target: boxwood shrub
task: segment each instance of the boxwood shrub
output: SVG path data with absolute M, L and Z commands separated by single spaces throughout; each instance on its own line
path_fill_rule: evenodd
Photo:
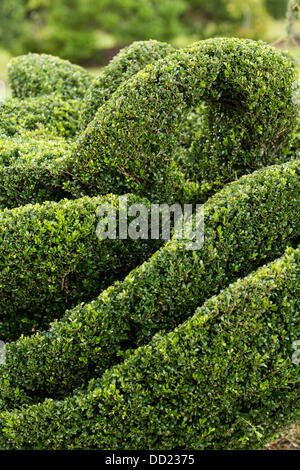
M 26 55 L 16 57 L 12 59 L 8 65 L 8 77 L 13 97 L 24 99 L 30 97 L 35 97 L 52 94 L 58 94 L 65 99 L 82 99 L 85 95 L 88 88 L 92 82 L 92 75 L 80 66 L 72 64 L 68 61 L 50 55 L 30 53 Z
M 25 160 L 30 160 L 34 158 L 39 158 L 47 160 L 54 159 L 62 157 L 66 154 L 70 155 L 74 149 L 75 145 L 73 139 L 67 139 L 42 131 L 25 131 L 22 135 L 18 135 L 11 137 L 7 137 L 4 135 L 0 135 L 0 166 L 8 166 L 16 164 L 20 161 Z
M 58 203 L 48 202 L 41 205 L 29 205 L 11 210 L 3 210 L 0 215 L 0 338 L 15 338 L 22 333 L 29 333 L 35 329 L 48 326 L 50 320 L 61 317 L 65 310 L 79 303 L 93 298 L 117 279 L 121 279 L 132 269 L 149 257 L 159 246 L 159 242 L 154 240 L 100 240 L 96 233 L 97 225 L 100 219 L 97 215 L 97 208 L 105 204 L 118 210 L 118 197 L 110 195 L 106 197 L 84 198 L 73 201 L 64 200 Z M 132 195 L 128 197 L 128 204 L 140 202 L 149 203 Z
M 198 160 L 196 180 L 212 182 L 221 185 L 257 168 L 279 162 L 285 155 L 296 129 L 298 108 L 293 98 L 295 91 L 295 67 L 286 55 L 263 43 L 249 40 L 223 39 L 213 39 L 200 42 L 175 52 L 147 67 L 119 87 L 108 102 L 99 109 L 94 119 L 78 140 L 78 148 L 69 171 L 73 176 L 70 186 L 75 195 L 112 192 L 119 194 L 129 189 L 155 200 L 163 201 L 173 198 L 178 186 L 178 178 L 174 177 L 175 153 L 184 118 L 204 100 L 205 104 L 201 134 L 195 144 Z
M 111 61 L 104 69 L 102 75 L 94 79 L 93 83 L 89 89 L 84 101 L 82 117 L 82 123 L 84 129 L 90 121 L 92 121 L 98 109 L 107 101 L 120 85 L 135 75 L 139 71 L 157 60 L 162 58 L 175 51 L 174 47 L 169 44 L 153 40 L 139 41 L 135 42 L 129 46 L 122 49 Z
M 8 137 L 20 135 L 26 130 L 33 131 L 46 131 L 58 136 L 70 138 L 75 136 L 80 128 L 79 124 L 80 104 L 80 100 L 64 100 L 58 95 L 47 95 L 47 96 L 28 98 L 21 100 L 14 98 L 8 100 L 4 103 L 0 104 L 0 133 Z
M 66 139 L 52 135 L 43 131 L 25 131 L 20 137 L 19 135 L 12 137 L 0 136 L 0 208 L 12 208 L 29 203 L 40 203 L 46 200 L 57 201 L 70 195 L 62 189 L 64 182 L 68 180 L 68 176 L 63 170 L 65 163 L 72 155 L 75 145 L 74 140 Z
M 91 303 L 80 305 L 68 312 L 46 332 L 23 338 L 7 346 L 7 361 L 2 370 L 13 387 L 23 389 L 33 396 L 63 396 L 120 360 L 124 351 L 147 343 L 157 331 L 170 330 L 189 317 L 201 303 L 235 280 L 248 274 L 262 264 L 281 255 L 286 246 L 297 243 L 300 235 L 300 202 L 299 198 L 300 182 L 300 160 L 260 170 L 228 185 L 204 204 L 205 222 L 205 242 L 203 248 L 197 251 L 187 250 L 185 240 L 173 240 L 152 256 L 150 260 L 131 272 L 122 282 L 118 282 L 104 291 Z
M 267 440 L 294 419 L 299 409 L 299 366 L 292 362 L 292 343 L 300 337 L 300 248 L 296 250 L 289 249 L 283 257 L 232 285 L 207 301 L 183 324 L 167 335 L 157 334 L 147 346 L 140 347 L 121 364 L 105 372 L 101 378 L 90 383 L 88 390 L 60 401 L 46 400 L 39 404 L 1 414 L 0 448 L 5 449 L 151 449 L 188 449 L 192 450 L 261 448 Z

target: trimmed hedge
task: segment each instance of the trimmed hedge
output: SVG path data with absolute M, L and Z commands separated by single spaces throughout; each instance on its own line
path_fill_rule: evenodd
M 68 174 L 63 171 L 66 161 L 71 157 L 75 147 L 75 141 L 58 137 L 45 132 L 34 132 L 26 131 L 20 136 L 8 137 L 4 136 L 0 136 L 0 208 L 12 208 L 29 203 L 41 203 L 47 200 L 58 201 L 71 195 L 63 189 L 63 185 L 68 179 Z
M 185 240 L 172 240 L 149 260 L 128 275 L 123 282 L 118 282 L 100 294 L 98 298 L 89 304 L 80 305 L 70 311 L 58 322 L 54 323 L 48 332 L 21 339 L 7 346 L 7 362 L 2 371 L 13 387 L 22 388 L 32 395 L 62 397 L 118 361 L 125 350 L 147 343 L 157 331 L 170 330 L 190 316 L 201 303 L 238 278 L 243 277 L 265 262 L 281 255 L 286 246 L 298 243 L 300 224 L 300 160 L 261 170 L 227 186 L 205 204 L 205 243 L 200 251 L 186 250 Z
M 284 160 L 296 128 L 298 108 L 293 99 L 295 91 L 294 86 L 296 78 L 294 64 L 281 52 L 263 43 L 249 40 L 213 39 L 200 42 L 172 54 L 148 66 L 118 88 L 109 101 L 99 109 L 94 119 L 78 140 L 78 148 L 69 171 L 74 177 L 69 186 L 74 195 L 113 192 L 117 194 L 131 190 L 155 200 L 169 200 L 174 196 L 180 183 L 174 172 L 176 148 L 185 116 L 202 102 L 206 103 L 201 134 L 197 142 L 198 173 L 194 175 L 196 180 L 223 184 L 257 168 Z
M 77 133 L 79 129 L 79 118 L 81 103 L 77 100 L 64 100 L 59 96 L 53 95 L 41 96 L 43 97 L 29 98 L 22 100 L 12 98 L 0 105 L 0 132 L 9 137 L 20 135 L 26 130 L 33 131 L 44 131 L 60 137 L 74 137 Z
M 21 136 L 7 137 L 4 135 L 0 136 L 0 167 L 14 165 L 21 161 L 31 160 L 36 158 L 47 161 L 62 157 L 66 154 L 71 155 L 75 147 L 74 141 L 53 135 L 46 132 L 25 131 Z
M 1 449 L 151 449 L 230 449 L 261 448 L 266 441 L 295 418 L 298 412 L 300 395 L 299 383 L 299 366 L 292 363 L 292 345 L 300 336 L 300 248 L 288 251 L 285 256 L 232 285 L 208 301 L 185 323 L 167 335 L 156 334 L 149 345 L 139 348 L 123 363 L 105 372 L 102 378 L 92 381 L 87 391 L 61 401 L 48 400 L 37 405 L 1 414 L 2 425 L 0 443 Z
M 97 207 L 105 204 L 118 210 L 118 197 L 111 195 L 107 197 L 85 198 L 74 201 L 65 200 L 58 203 L 48 202 L 41 205 L 29 205 L 11 210 L 4 210 L 0 215 L 0 337 L 9 340 L 42 327 L 47 327 L 51 320 L 61 317 L 65 310 L 83 301 L 90 300 L 115 281 L 124 277 L 132 269 L 143 262 L 147 258 L 160 246 L 160 242 L 149 240 L 100 240 L 96 233 L 97 225 L 100 219 L 97 215 Z M 148 201 L 129 195 L 128 204 L 142 202 L 148 205 Z
M 103 74 L 95 79 L 89 89 L 86 97 L 84 103 L 82 118 L 83 129 L 92 121 L 98 109 L 106 102 L 122 83 L 133 77 L 138 72 L 150 64 L 166 56 L 175 51 L 175 48 L 168 44 L 153 40 L 147 41 L 139 41 L 135 42 L 129 46 L 122 49 L 103 70 Z
M 50 55 L 29 53 L 29 54 L 13 58 L 8 65 L 8 77 L 13 96 L 22 99 L 26 98 L 52 94 L 58 94 L 65 99 L 82 99 L 92 82 L 92 75 L 80 66 L 72 64 L 68 61 Z

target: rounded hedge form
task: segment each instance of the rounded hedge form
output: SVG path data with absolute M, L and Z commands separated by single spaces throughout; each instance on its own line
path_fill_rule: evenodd
M 24 389 L 31 396 L 63 397 L 120 360 L 125 350 L 135 348 L 150 341 L 153 335 L 159 331 L 169 330 L 188 318 L 200 304 L 235 280 L 248 274 L 262 264 L 281 255 L 286 246 L 298 243 L 300 234 L 300 159 L 290 163 L 261 170 L 227 186 L 204 205 L 205 221 L 205 240 L 203 248 L 197 251 L 187 250 L 185 240 L 172 240 L 149 260 L 128 275 L 123 282 L 118 282 L 100 294 L 98 298 L 89 304 L 80 305 L 70 311 L 58 322 L 53 323 L 51 329 L 47 332 L 24 338 L 7 346 L 6 364 L 1 370 L 12 388 Z
M 88 390 L 61 401 L 46 400 L 40 404 L 1 414 L 0 448 L 5 449 L 171 449 L 229 449 L 262 448 L 266 441 L 296 417 L 300 397 L 299 382 L 299 365 L 292 363 L 292 344 L 299 338 L 300 320 L 300 249 L 288 251 L 283 257 L 232 285 L 200 307 L 190 319 L 167 335 L 157 334 L 148 345 L 139 348 L 121 364 L 105 372 L 101 378 L 90 383 Z
M 117 279 L 122 279 L 132 269 L 143 262 L 147 258 L 159 247 L 159 242 L 154 240 L 121 240 L 99 239 L 96 231 L 100 218 L 97 214 L 98 207 L 106 205 L 118 214 L 119 198 L 111 195 L 106 197 L 90 198 L 86 197 L 75 201 L 48 202 L 41 205 L 29 205 L 11 210 L 0 211 L 0 336 L 7 340 L 17 338 L 21 333 L 28 334 L 38 328 L 47 327 L 51 320 L 61 317 L 65 310 L 79 303 L 93 298 Z M 149 205 L 146 200 L 130 195 L 127 204 L 142 203 Z
M 294 65 L 285 54 L 263 43 L 249 40 L 214 39 L 197 43 L 187 48 L 179 50 L 138 72 L 133 78 L 122 84 L 107 103 L 99 109 L 94 119 L 78 140 L 78 147 L 69 171 L 73 178 L 70 187 L 74 195 L 113 192 L 117 194 L 131 190 L 155 200 L 168 200 L 175 196 L 178 185 L 178 177 L 174 176 L 175 152 L 185 116 L 204 101 L 205 111 L 201 135 L 197 141 L 198 174 L 194 175 L 196 180 L 213 182 L 218 186 L 261 167 L 284 159 L 297 125 L 298 106 L 293 99 L 296 75 Z
M 95 79 L 88 92 L 84 102 L 82 117 L 82 124 L 84 129 L 90 121 L 92 121 L 97 111 L 111 96 L 121 84 L 125 82 L 148 65 L 166 56 L 176 50 L 170 44 L 152 40 L 140 41 L 135 42 L 129 46 L 122 49 L 110 62 L 103 70 L 103 74 Z
M 58 95 L 48 95 L 43 97 L 28 98 L 21 100 L 13 98 L 0 105 L 0 133 L 8 137 L 20 135 L 25 131 L 44 131 L 60 137 L 65 137 L 70 138 L 75 136 L 79 129 L 80 101 L 76 100 L 64 100 Z
M 80 66 L 72 64 L 68 61 L 46 54 L 41 54 L 29 53 L 29 54 L 13 58 L 8 65 L 8 77 L 13 97 L 21 98 L 36 97 L 51 94 L 58 94 L 65 99 L 82 99 L 85 95 L 88 88 L 92 82 L 92 75 Z
M 67 153 L 71 154 L 75 146 L 73 140 L 60 137 L 45 132 L 33 131 L 26 131 L 20 136 L 7 137 L 4 135 L 0 135 L 0 166 L 7 166 L 14 165 L 23 160 L 28 160 L 39 157 L 46 159 L 55 159 L 61 157 Z
M 64 182 L 68 180 L 68 175 L 63 173 L 63 166 L 69 157 L 70 159 L 75 148 L 75 142 L 72 140 L 54 136 L 46 132 L 25 131 L 21 136 L 8 137 L 0 135 L 0 208 L 12 208 L 29 203 L 41 203 L 47 200 L 58 201 L 69 195 L 63 188 Z

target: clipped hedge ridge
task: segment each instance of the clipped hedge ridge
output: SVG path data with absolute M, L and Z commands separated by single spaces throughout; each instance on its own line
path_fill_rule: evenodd
M 75 142 L 72 140 L 54 136 L 44 131 L 26 131 L 20 136 L 8 137 L 4 136 L 0 136 L 0 208 L 12 208 L 30 203 L 41 203 L 47 200 L 58 201 L 69 196 L 69 193 L 63 190 L 64 183 L 68 181 L 68 175 L 63 170 L 67 160 L 72 157 L 75 146 Z
M 179 184 L 174 172 L 176 148 L 185 116 L 203 101 L 206 105 L 201 128 L 201 134 L 195 143 L 198 161 L 196 180 L 217 181 L 217 185 L 230 181 L 257 168 L 284 160 L 296 128 L 298 108 L 293 99 L 295 78 L 294 64 L 285 55 L 264 43 L 247 40 L 223 39 L 215 39 L 200 42 L 171 54 L 140 71 L 133 78 L 122 84 L 107 103 L 99 109 L 94 119 L 79 138 L 77 151 L 71 162 L 70 172 L 74 177 L 69 186 L 75 195 L 112 192 L 121 194 L 129 189 L 155 200 L 166 200 L 174 197 Z
M 80 128 L 79 123 L 80 109 L 81 105 L 79 100 L 64 100 L 58 95 L 49 95 L 45 96 L 28 98 L 21 100 L 13 98 L 0 105 L 0 133 L 8 137 L 20 135 L 25 131 L 44 131 L 60 137 L 70 138 L 75 136 Z
M 0 167 L 18 164 L 18 162 L 29 160 L 38 159 L 46 161 L 53 160 L 57 158 L 61 158 L 66 154 L 71 155 L 75 146 L 73 140 L 60 137 L 45 132 L 25 131 L 21 136 L 19 135 L 11 137 L 1 136 L 0 134 Z
M 13 97 L 22 99 L 57 93 L 65 99 L 83 99 L 88 88 L 92 82 L 92 75 L 80 66 L 72 64 L 68 61 L 46 54 L 37 54 L 32 53 L 25 55 L 16 57 L 12 59 L 8 66 L 8 77 Z
M 122 351 L 147 343 L 157 331 L 169 330 L 188 318 L 201 303 L 238 278 L 243 277 L 265 262 L 281 255 L 285 247 L 299 241 L 300 215 L 299 186 L 300 160 L 261 170 L 227 186 L 205 204 L 205 244 L 199 252 L 186 250 L 185 241 L 174 239 L 140 267 L 130 273 L 124 280 L 110 287 L 91 303 L 80 305 L 70 311 L 58 322 L 54 323 L 48 332 L 21 339 L 8 345 L 5 371 L 12 386 L 22 388 L 32 395 L 62 397 L 118 361 Z
M 1 207 L 14 207 L 19 204 L 41 202 L 46 199 L 55 200 L 65 197 L 70 198 L 111 193 L 120 194 L 130 191 L 148 195 L 149 199 L 161 201 L 178 197 L 186 202 L 185 185 L 183 172 L 199 186 L 197 193 L 201 202 L 213 194 L 227 182 L 266 164 L 282 162 L 290 158 L 290 153 L 286 155 L 286 147 L 292 143 L 289 134 L 293 135 L 295 106 L 292 101 L 294 70 L 287 57 L 265 44 L 228 39 L 222 40 L 204 41 L 188 48 L 168 55 L 168 59 L 163 59 L 151 64 L 119 87 L 108 102 L 100 109 L 97 116 L 79 139 L 76 150 L 69 156 L 39 165 L 34 160 L 31 167 L 27 159 L 25 166 L 1 169 L 5 183 L 2 187 Z M 237 93 L 246 86 L 248 112 L 235 111 L 228 97 L 228 86 Z M 64 124 L 75 128 L 71 131 L 61 128 L 60 113 L 58 113 L 58 123 L 51 121 L 50 131 L 66 136 L 77 133 L 80 119 Z M 233 128 L 239 129 L 240 135 L 233 144 L 233 129 L 224 129 L 225 122 L 234 124 Z M 203 150 L 194 142 L 203 141 L 202 135 L 210 136 Z M 224 106 L 220 117 L 213 116 L 210 110 Z M 195 111 L 202 99 L 206 100 L 206 105 Z M 233 98 L 233 104 L 238 104 L 242 95 Z M 209 125 L 210 120 L 220 124 L 219 128 Z M 152 42 L 134 46 L 139 50 Z M 126 53 L 123 61 L 116 62 L 116 66 L 126 63 Z M 218 141 L 224 150 L 219 152 L 216 147 Z M 209 155 L 209 148 L 215 148 L 214 156 Z M 114 82 L 106 81 L 106 85 L 114 87 Z M 237 125 L 237 119 L 243 119 L 243 125 Z M 226 134 L 224 143 L 220 137 L 222 133 Z M 18 197 L 18 185 L 23 189 Z M 194 154 L 197 147 L 200 155 Z M 196 125 L 192 124 L 193 115 Z M 278 121 L 278 130 L 274 125 Z M 181 144 L 185 147 L 181 153 Z M 221 97 L 225 103 L 220 104 Z
M 88 391 L 60 401 L 47 400 L 37 405 L 1 414 L 0 446 L 4 449 L 173 449 L 222 449 L 261 448 L 266 441 L 295 418 L 300 397 L 299 382 L 299 366 L 292 363 L 292 343 L 299 338 L 300 324 L 300 248 L 296 250 L 289 249 L 283 257 L 232 285 L 206 302 L 189 320 L 167 335 L 157 334 L 147 346 L 141 347 L 121 364 L 105 372 L 101 378 L 90 383 Z
M 300 223 L 298 134 L 299 128 L 295 67 L 288 56 L 259 41 L 214 38 L 179 50 L 158 41 L 138 42 L 120 52 L 96 80 L 81 68 L 54 57 L 34 54 L 17 58 L 9 68 L 14 98 L 0 107 L 0 337 L 15 339 L 20 333 L 31 334 L 7 345 L 6 365 L 0 365 L 0 449 L 70 448 L 125 449 L 212 449 L 261 448 L 266 440 L 299 416 L 299 366 L 292 364 L 293 342 L 299 339 L 300 267 Z M 205 202 L 205 244 L 200 251 L 187 251 L 185 241 L 172 240 L 141 265 L 159 247 L 159 242 L 101 241 L 96 237 L 97 207 L 104 202 L 115 207 L 119 195 L 130 191 L 132 202 Z M 286 254 L 262 269 L 258 267 L 281 256 L 287 246 Z M 8 210 L 29 202 L 38 204 Z M 227 183 L 251 172 L 232 184 Z
M 124 277 L 131 270 L 148 258 L 159 246 L 159 242 L 150 240 L 99 240 L 96 231 L 100 219 L 97 215 L 98 207 L 104 205 L 115 208 L 117 214 L 119 204 L 118 197 L 110 195 L 106 197 L 84 198 L 74 201 L 48 202 L 41 205 L 29 205 L 11 210 L 5 210 L 0 213 L 0 338 L 16 338 L 22 333 L 30 333 L 34 329 L 48 326 L 51 320 L 61 317 L 65 310 L 83 301 L 90 300 L 115 281 Z M 149 204 L 146 200 L 130 195 L 127 204 L 140 203 Z
M 175 51 L 174 47 L 169 44 L 153 40 L 147 41 L 139 41 L 135 42 L 129 46 L 122 49 L 110 62 L 103 70 L 103 74 L 94 80 L 85 98 L 82 116 L 82 124 L 84 128 L 92 121 L 98 109 L 106 102 L 122 83 L 133 77 L 138 72 L 150 64 L 166 56 Z

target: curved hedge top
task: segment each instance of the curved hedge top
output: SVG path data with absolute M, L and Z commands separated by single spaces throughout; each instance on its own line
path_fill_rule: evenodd
M 261 448 L 264 443 L 297 415 L 299 400 L 299 366 L 292 363 L 292 343 L 299 338 L 300 316 L 300 249 L 288 251 L 282 258 L 230 286 L 210 299 L 183 324 L 167 335 L 157 334 L 149 344 L 136 350 L 123 363 L 106 371 L 102 377 L 92 381 L 87 390 L 60 401 L 46 400 L 39 404 L 1 413 L 0 445 L 2 449 L 146 449 L 222 449 Z
M 50 55 L 30 53 L 26 55 L 16 57 L 12 59 L 8 66 L 8 77 L 13 96 L 20 98 L 35 97 L 43 95 L 56 93 L 65 99 L 79 99 L 84 97 L 86 92 L 92 81 L 92 75 L 80 66 L 72 64 L 68 61 Z
M 68 311 L 60 321 L 54 323 L 49 331 L 22 339 L 7 346 L 7 352 L 5 370 L 13 387 L 27 390 L 29 395 L 61 397 L 120 360 L 120 354 L 129 348 L 134 348 L 149 341 L 157 331 L 169 330 L 188 318 L 201 303 L 233 281 L 248 274 L 262 263 L 281 255 L 286 246 L 297 243 L 300 233 L 300 159 L 283 165 L 266 168 L 229 185 L 205 203 L 205 243 L 200 251 L 187 251 L 184 240 L 172 240 L 145 263 L 131 273 L 120 283 L 116 283 L 103 292 L 93 302 L 75 307 L 72 311 Z
M 47 200 L 58 201 L 71 195 L 63 190 L 63 185 L 68 179 L 68 175 L 63 170 L 66 161 L 71 158 L 75 147 L 75 140 L 66 139 L 50 134 L 43 129 L 40 131 L 24 131 L 21 135 L 16 135 L 12 137 L 0 136 L 0 209 L 12 208 L 31 203 L 42 203 Z
M 176 52 L 145 68 L 119 87 L 108 102 L 99 109 L 94 119 L 79 139 L 77 152 L 70 170 L 74 180 L 72 184 L 74 194 L 89 193 L 126 192 L 127 188 L 161 201 L 175 195 L 177 182 L 174 173 L 174 151 L 183 121 L 187 113 L 202 101 L 206 103 L 206 114 L 204 118 L 202 131 L 204 138 L 200 139 L 197 148 L 201 171 L 195 177 L 200 180 L 215 179 L 217 170 L 219 180 L 226 182 L 262 166 L 272 163 L 284 153 L 296 127 L 297 106 L 293 101 L 295 74 L 294 65 L 286 56 L 266 44 L 249 40 L 215 39 L 200 42 Z
M 66 310 L 82 301 L 87 301 L 92 299 L 117 279 L 122 279 L 131 270 L 148 258 L 162 244 L 157 240 L 100 240 L 97 236 L 96 229 L 100 219 L 97 215 L 97 207 L 105 205 L 115 210 L 117 215 L 119 209 L 117 196 L 110 195 L 105 197 L 84 198 L 73 201 L 63 200 L 58 203 L 52 202 L 26 206 L 0 212 L 0 337 L 15 339 L 21 334 L 29 333 L 34 329 L 47 328 L 50 321 L 61 316 Z M 143 203 L 149 207 L 148 201 L 129 194 L 128 204 Z
M 122 49 L 111 61 L 104 69 L 103 74 L 95 79 L 89 90 L 85 99 L 82 117 L 84 129 L 89 122 L 93 119 L 97 111 L 111 96 L 123 82 L 128 80 L 147 65 L 160 59 L 175 51 L 175 48 L 169 44 L 153 40 L 147 41 L 139 41 L 135 42 L 129 46 Z
M 10 137 L 0 135 L 0 167 L 16 165 L 20 162 L 40 157 L 40 161 L 53 160 L 64 157 L 66 155 L 70 156 L 74 148 L 74 140 L 68 139 L 43 132 L 35 131 L 25 131 L 21 133 L 23 134 Z
M 5 136 L 9 137 L 21 135 L 26 131 L 44 131 L 60 137 L 74 138 L 79 129 L 80 109 L 81 105 L 80 101 L 75 99 L 65 100 L 57 95 L 54 94 L 50 95 L 41 96 L 20 100 L 16 98 L 11 98 L 4 103 L 0 104 L 0 132 Z

